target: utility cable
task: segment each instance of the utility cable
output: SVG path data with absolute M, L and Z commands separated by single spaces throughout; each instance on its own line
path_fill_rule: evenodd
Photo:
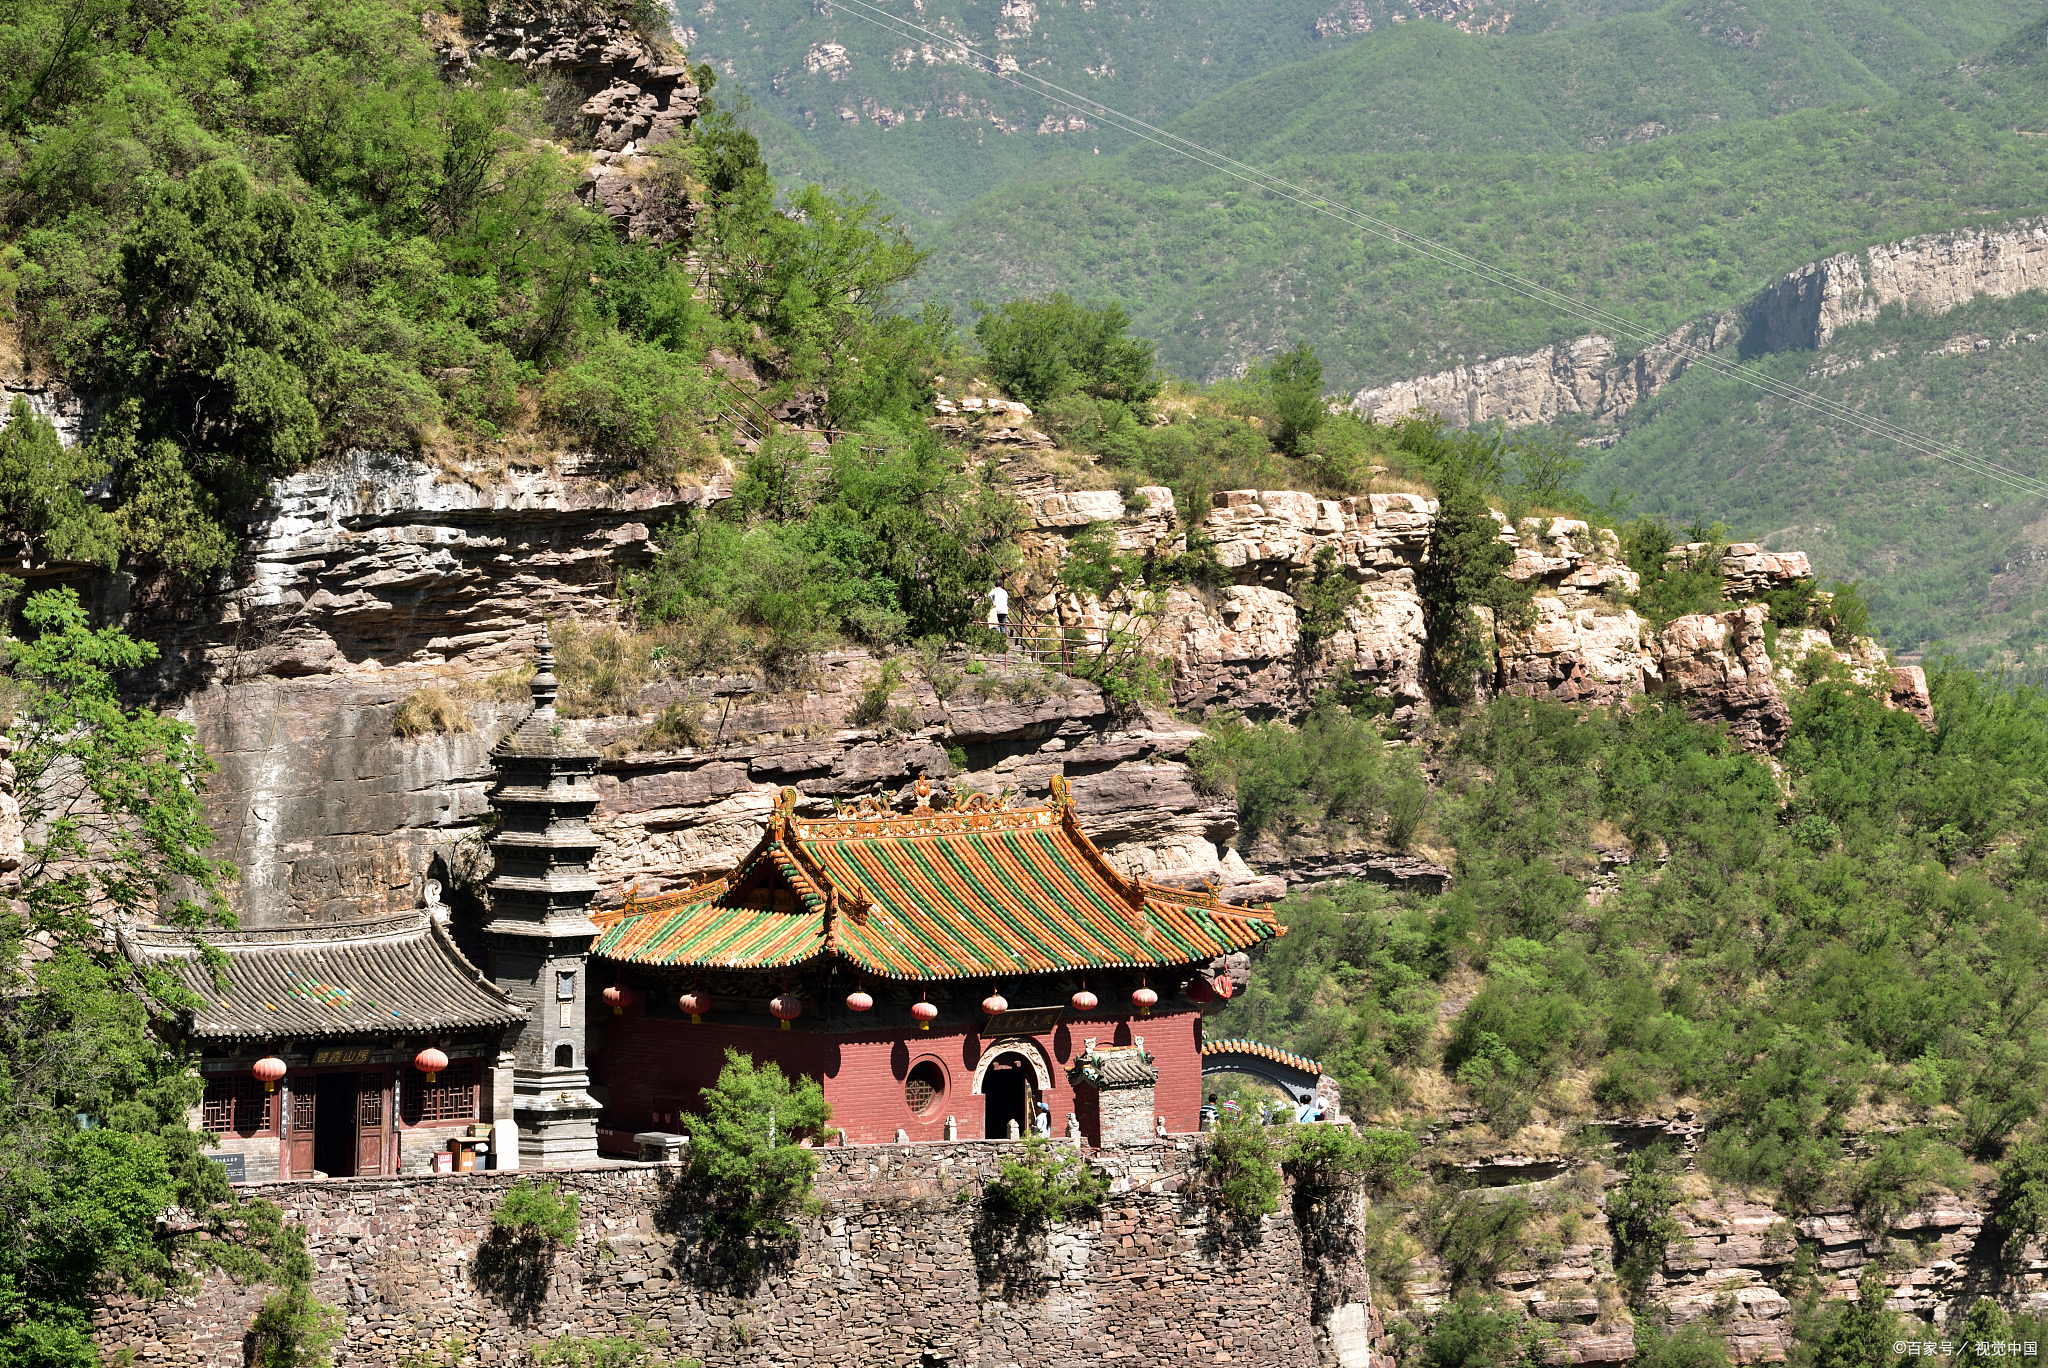
M 1101 121 L 1120 131 L 1293 203 L 1460 270 L 1644 347 L 1661 347 L 1698 366 L 1806 408 L 1824 418 L 1855 427 L 2032 497 L 2048 498 L 2048 482 L 1949 444 L 1929 439 L 1886 419 L 1875 417 L 1725 359 L 1674 334 L 1660 336 L 1624 318 L 1561 293 L 1197 143 L 983 53 L 971 43 L 896 15 L 869 0 L 827 0 L 853 17 L 899 37 L 925 36 L 956 52 L 976 70 L 1055 105 Z

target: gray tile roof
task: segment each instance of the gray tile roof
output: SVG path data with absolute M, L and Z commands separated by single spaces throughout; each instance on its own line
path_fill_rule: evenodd
M 134 959 L 173 967 L 205 1003 L 186 1023 L 189 1035 L 201 1040 L 310 1039 L 366 1035 L 411 1035 L 511 1025 L 525 1019 L 525 1012 L 463 956 L 440 921 L 424 910 L 361 921 L 263 931 L 221 932 L 207 938 L 227 955 L 227 988 L 216 986 L 183 933 L 159 929 L 129 930 L 123 934 L 124 947 Z

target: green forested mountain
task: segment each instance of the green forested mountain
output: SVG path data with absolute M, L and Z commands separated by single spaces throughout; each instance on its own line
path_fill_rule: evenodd
M 2039 23 L 1977 61 L 1928 79 L 1902 95 L 1767 118 L 1707 120 L 1689 132 L 1594 150 L 1569 150 L 1574 120 L 1583 136 L 1589 123 L 1535 66 L 1525 71 L 1514 104 L 1548 110 L 1546 121 L 1502 119 L 1509 135 L 1487 132 L 1497 100 L 1458 100 L 1447 92 L 1510 86 L 1507 69 L 1479 67 L 1516 40 L 1478 39 L 1433 25 L 1404 31 L 1321 63 L 1333 76 L 1377 42 L 1404 48 L 1411 64 L 1439 66 L 1442 112 L 1426 121 L 1454 146 L 1438 153 L 1368 115 L 1301 120 L 1299 138 L 1249 120 L 1247 159 L 1338 200 L 1657 329 L 1706 310 L 1739 307 L 1777 274 L 1836 251 L 1961 223 L 2004 218 L 2048 205 L 2048 139 L 2035 137 L 2048 94 Z M 1334 389 L 1430 371 L 1444 360 L 1515 352 L 1586 331 L 1584 324 L 1228 178 L 1149 149 L 1129 154 L 1089 178 L 1011 186 L 963 214 L 934 242 L 927 286 L 952 302 L 1055 289 L 1120 297 L 1170 365 L 1191 376 L 1224 373 L 1301 336 L 1316 341 Z M 1193 133 L 1214 137 L 1232 105 L 1259 109 L 1263 87 L 1299 79 L 1290 71 L 1251 84 L 1181 121 Z M 1670 111 L 1683 100 L 1654 90 L 1640 108 Z M 1603 116 L 1610 127 L 1628 126 L 1633 114 Z M 1577 41 L 1572 30 L 1528 42 Z

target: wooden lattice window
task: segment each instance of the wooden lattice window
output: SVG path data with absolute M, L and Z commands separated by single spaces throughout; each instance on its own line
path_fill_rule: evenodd
M 266 1091 L 259 1079 L 250 1078 L 218 1078 L 207 1081 L 202 1104 L 202 1128 L 210 1133 L 250 1135 L 266 1132 L 272 1127 L 274 1093 Z
M 926 1060 L 919 1063 L 910 1071 L 905 1084 L 905 1101 L 912 1112 L 921 1115 L 932 1109 L 944 1093 L 946 1080 L 943 1070 L 934 1061 Z
M 474 1120 L 478 1117 L 477 1063 L 473 1060 L 454 1060 L 430 1082 L 423 1078 L 406 1080 L 404 1114 L 408 1124 Z
M 316 1093 L 310 1085 L 303 1083 L 293 1089 L 291 1095 L 292 1107 L 291 1112 L 293 1133 L 301 1135 L 311 1135 L 314 1129 L 316 1110 Z
M 369 1130 L 382 1128 L 384 1120 L 384 1077 L 380 1074 L 362 1074 L 358 1080 L 358 1124 L 361 1129 Z

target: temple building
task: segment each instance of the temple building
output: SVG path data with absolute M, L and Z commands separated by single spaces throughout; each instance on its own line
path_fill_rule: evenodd
M 1065 779 L 1053 777 L 1049 802 L 1025 807 L 963 789 L 940 798 L 920 779 L 901 812 L 877 795 L 828 815 L 800 815 L 797 792 L 783 789 L 760 843 L 728 876 L 693 889 L 600 912 L 593 873 L 596 752 L 556 717 L 552 658 L 543 642 L 530 713 L 494 748 L 492 867 L 477 912 L 452 913 L 423 875 L 421 907 L 403 914 L 210 935 L 225 961 L 217 973 L 182 931 L 119 927 L 120 944 L 135 961 L 170 967 L 200 1001 L 161 1026 L 192 1049 L 206 1089 L 192 1124 L 215 1134 L 231 1179 L 388 1175 L 447 1166 L 549 1168 L 642 1153 L 641 1134 L 683 1132 L 731 1047 L 819 1082 L 852 1143 L 1006 1137 L 1037 1125 L 1104 1145 L 1198 1129 L 1204 1019 L 1249 980 L 1248 948 L 1284 932 L 1271 915 L 1119 873 L 1080 829 Z
M 760 844 L 719 881 L 603 914 L 590 966 L 610 1000 L 592 1074 L 607 1096 L 600 1146 L 630 1154 L 635 1132 L 679 1130 L 732 1048 L 817 1080 L 851 1143 L 1005 1137 L 1032 1126 L 1042 1108 L 1055 1135 L 1071 1130 L 1097 1144 L 1199 1129 L 1202 1021 L 1248 978 L 1247 948 L 1285 932 L 1270 915 L 1119 873 L 1080 829 L 1065 779 L 1054 777 L 1049 803 L 1011 808 L 986 795 L 961 793 L 955 806 L 935 811 L 925 780 L 907 813 L 871 797 L 833 816 L 799 816 L 797 793 L 785 789 Z

